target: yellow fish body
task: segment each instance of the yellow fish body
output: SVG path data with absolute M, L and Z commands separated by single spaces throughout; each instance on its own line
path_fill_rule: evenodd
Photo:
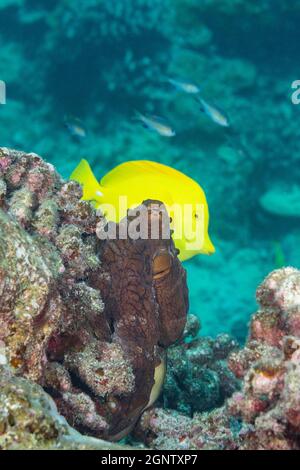
M 180 251 L 179 257 L 182 262 L 198 254 L 212 254 L 215 250 L 208 233 L 209 215 L 208 207 L 204 191 L 195 181 L 177 170 L 159 163 L 148 161 L 130 161 L 119 165 L 108 173 L 98 182 L 86 160 L 82 160 L 69 178 L 80 183 L 83 188 L 83 199 L 94 201 L 95 207 L 101 209 L 109 221 L 119 222 L 126 214 L 127 209 L 136 207 L 144 201 L 149 199 L 158 200 L 164 203 L 172 220 L 171 227 L 174 231 L 173 236 L 175 245 Z

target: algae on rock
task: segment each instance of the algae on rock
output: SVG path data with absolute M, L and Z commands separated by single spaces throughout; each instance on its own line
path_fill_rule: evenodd
M 0 450 L 117 450 L 129 450 L 130 447 L 115 444 L 82 435 L 69 426 L 64 418 L 58 414 L 55 403 L 43 390 L 40 386 L 26 379 L 20 377 L 16 377 L 7 367 L 0 366 Z

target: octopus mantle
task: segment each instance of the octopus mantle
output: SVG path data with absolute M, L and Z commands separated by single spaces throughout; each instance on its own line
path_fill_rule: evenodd
M 0 340 L 4 345 L 9 362 L 15 372 L 41 384 L 54 399 L 60 411 L 74 427 L 82 432 L 116 441 L 130 431 L 145 408 L 155 401 L 162 385 L 165 371 L 165 349 L 181 337 L 184 329 L 188 307 L 188 295 L 185 271 L 180 264 L 171 236 L 164 238 L 160 232 L 159 239 L 124 239 L 119 236 L 120 225 L 116 226 L 116 238 L 100 241 L 97 233 L 104 230 L 105 221 L 89 203 L 81 200 L 81 189 L 75 182 L 64 182 L 51 166 L 36 155 L 2 149 L 0 153 L 0 293 Z M 147 201 L 149 222 L 158 216 L 158 202 Z

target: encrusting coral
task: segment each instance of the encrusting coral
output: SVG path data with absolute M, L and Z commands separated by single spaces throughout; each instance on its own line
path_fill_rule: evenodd
M 89 202 L 81 201 L 81 188 L 76 182 L 64 182 L 51 166 L 36 155 L 2 149 L 0 156 L 2 191 L 0 218 L 1 253 L 0 262 L 0 338 L 6 347 L 9 364 L 17 374 L 39 383 L 53 396 L 61 413 L 80 431 L 109 439 L 117 439 L 129 432 L 145 407 L 157 397 L 164 379 L 164 361 L 165 349 L 180 337 L 184 329 L 188 304 L 186 274 L 179 261 L 171 238 L 154 240 L 112 239 L 100 240 L 95 232 L 105 230 L 105 221 Z M 149 219 L 157 216 L 157 203 L 147 201 Z
M 300 271 L 293 268 L 284 268 L 275 271 L 268 276 L 257 291 L 257 299 L 260 305 L 260 310 L 253 316 L 250 329 L 250 335 L 245 348 L 237 354 L 233 354 L 229 362 L 229 366 L 234 373 L 243 379 L 243 387 L 240 393 L 234 394 L 228 403 L 228 412 L 242 420 L 249 425 L 248 432 L 244 434 L 241 443 L 241 448 L 250 449 L 272 449 L 277 450 L 300 449 L 300 300 Z
M 54 402 L 43 390 L 40 386 L 30 381 L 20 377 L 15 376 L 7 367 L 0 366 L 0 450 L 75 450 L 128 450 L 129 447 L 119 445 L 111 443 L 91 437 L 81 435 L 67 424 L 66 420 L 58 413 Z
M 144 413 L 135 434 L 151 447 L 163 449 L 212 449 L 279 450 L 300 449 L 300 277 L 300 271 L 293 268 L 284 268 L 272 272 L 257 290 L 257 298 L 260 308 L 252 318 L 249 337 L 245 347 L 239 351 L 233 351 L 228 358 L 229 367 L 242 384 L 241 390 L 234 393 L 222 407 L 206 413 L 195 413 L 192 419 L 175 411 L 154 408 Z
M 214 341 L 211 337 L 199 337 L 200 324 L 198 318 L 193 315 L 188 315 L 188 318 L 182 341 L 168 349 L 168 368 L 162 398 L 162 402 L 164 407 L 179 411 L 191 417 L 196 412 L 207 411 L 223 404 L 225 399 L 230 396 L 239 388 L 239 381 L 229 369 L 227 361 L 228 357 L 233 350 L 237 350 L 238 346 L 237 342 L 227 334 L 219 334 Z

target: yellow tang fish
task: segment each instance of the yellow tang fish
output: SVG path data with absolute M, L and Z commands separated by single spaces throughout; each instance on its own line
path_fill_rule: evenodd
M 184 261 L 198 254 L 212 254 L 216 251 L 208 235 L 209 214 L 208 207 L 204 191 L 194 180 L 173 168 L 162 164 L 150 161 L 131 161 L 120 164 L 108 173 L 98 182 L 86 160 L 82 160 L 69 178 L 80 183 L 83 188 L 83 200 L 89 200 L 94 201 L 95 207 L 102 210 L 108 221 L 118 222 L 127 214 L 127 209 L 139 206 L 143 201 L 151 199 L 160 201 L 164 203 L 172 220 L 171 227 L 174 231 L 173 238 L 176 248 L 180 249 L 179 260 Z

